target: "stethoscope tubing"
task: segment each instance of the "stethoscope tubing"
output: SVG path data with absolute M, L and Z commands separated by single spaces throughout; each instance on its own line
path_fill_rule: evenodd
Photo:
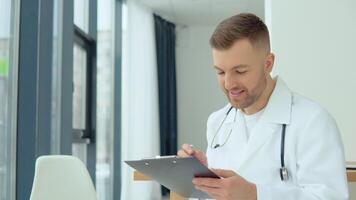
M 280 173 L 280 177 L 282 181 L 286 181 L 288 178 L 288 171 L 286 167 L 285 166 L 285 157 L 284 159 L 285 151 L 285 142 L 286 128 L 286 124 L 282 124 L 281 140 L 280 155 L 281 164 Z M 226 113 L 224 118 L 220 125 L 219 125 L 218 129 L 215 134 L 213 138 L 212 142 L 210 146 L 212 149 L 216 149 L 223 146 L 227 141 L 222 144 L 223 145 L 217 144 L 214 147 L 213 144 L 215 138 L 219 132 L 226 119 L 233 108 L 233 106 L 231 106 Z M 228 140 L 231 133 L 231 130 L 229 134 L 227 140 Z

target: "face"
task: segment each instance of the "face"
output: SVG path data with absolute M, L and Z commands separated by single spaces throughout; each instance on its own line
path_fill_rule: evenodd
M 226 50 L 219 50 L 213 49 L 213 56 L 214 66 L 216 70 L 218 80 L 221 88 L 229 100 L 232 106 L 243 110 L 247 109 L 255 104 L 260 100 L 263 93 L 266 89 L 270 75 L 273 66 L 274 58 L 273 54 L 267 52 L 261 48 L 257 48 L 252 46 L 248 39 L 243 39 L 235 42 L 232 47 Z

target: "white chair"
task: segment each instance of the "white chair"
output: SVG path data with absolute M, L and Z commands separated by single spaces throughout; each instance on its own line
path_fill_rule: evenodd
M 72 156 L 56 155 L 52 155 L 50 156 L 42 156 L 37 159 L 36 164 L 35 175 L 30 200 L 97 200 L 96 193 L 94 186 L 92 182 L 89 174 L 85 165 L 77 158 Z

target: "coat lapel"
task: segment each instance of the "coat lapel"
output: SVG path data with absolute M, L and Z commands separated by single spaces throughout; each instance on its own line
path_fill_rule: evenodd
M 255 128 L 254 128 L 248 141 L 247 144 L 243 158 L 241 159 L 239 168 L 240 168 L 247 163 L 249 159 L 253 157 L 256 152 L 268 141 L 271 139 L 274 134 L 276 134 L 278 127 L 276 124 L 258 123 Z
M 292 100 L 292 95 L 290 91 L 285 84 L 282 79 L 277 77 L 277 83 L 263 114 L 261 116 L 259 120 L 251 131 L 249 140 L 248 140 L 246 148 L 240 163 L 239 169 L 248 163 L 248 160 L 253 157 L 260 148 L 276 134 L 278 134 L 282 124 L 289 124 L 290 120 Z

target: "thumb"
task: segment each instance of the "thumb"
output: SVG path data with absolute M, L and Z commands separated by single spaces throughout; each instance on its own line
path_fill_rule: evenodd
M 227 178 L 238 175 L 233 171 L 231 170 L 216 169 L 212 169 L 213 172 L 217 175 L 223 178 Z
M 207 160 L 207 159 L 204 153 L 198 150 L 197 149 L 194 153 L 194 157 L 196 157 L 202 164 L 206 166 L 208 165 Z

